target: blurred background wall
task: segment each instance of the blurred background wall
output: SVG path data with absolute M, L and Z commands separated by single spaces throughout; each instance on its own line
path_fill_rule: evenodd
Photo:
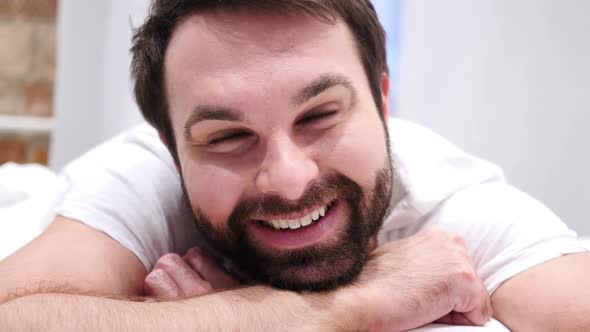
M 141 24 L 147 12 L 149 1 L 143 0 L 59 0 L 58 43 L 58 69 L 56 77 L 57 88 L 55 99 L 56 118 L 50 156 L 50 164 L 53 169 L 58 170 L 71 160 L 90 148 L 141 121 L 141 117 L 132 98 L 129 76 L 130 55 L 129 50 L 133 27 Z
M 503 167 L 510 181 L 550 206 L 570 225 L 582 234 L 590 235 L 590 24 L 590 0 L 373 0 L 388 31 L 388 51 L 394 91 L 392 98 L 395 115 L 426 125 L 469 152 L 494 161 Z M 148 0 L 1 0 L 0 5 L 0 157 L 22 161 L 45 161 L 30 151 L 40 145 L 46 148 L 48 136 L 51 132 L 50 165 L 55 170 L 93 146 L 142 120 L 131 98 L 128 74 L 131 28 L 140 25 L 147 11 Z M 26 146 L 6 158 L 7 144 L 15 140 Z M 55 59 L 51 54 L 58 43 L 55 89 L 52 85 Z M 54 38 L 56 12 L 58 33 Z
M 500 164 L 511 182 L 548 205 L 570 225 L 583 234 L 590 235 L 590 0 L 410 0 L 404 2 L 402 35 L 398 115 L 428 126 L 470 152 Z
M 55 33 L 57 0 L 36 1 L 32 0 L 0 0 L 0 164 L 10 161 L 48 164 L 48 148 L 53 114 L 52 97 L 54 89 L 53 82 L 55 67 Z

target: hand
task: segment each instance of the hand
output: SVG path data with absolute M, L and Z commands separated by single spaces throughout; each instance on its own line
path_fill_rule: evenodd
M 144 286 L 144 292 L 146 296 L 162 299 L 176 299 L 186 297 L 192 297 L 236 287 L 240 284 L 237 279 L 224 270 L 215 260 L 212 256 L 207 253 L 200 248 L 195 247 L 188 250 L 184 257 L 174 254 L 167 254 L 161 257 L 153 268 L 152 272 L 146 276 Z
M 389 243 L 373 251 L 357 283 L 350 288 L 356 293 L 362 315 L 361 319 L 370 331 L 397 331 L 410 329 L 434 322 L 458 325 L 484 325 L 492 316 L 492 309 L 488 293 L 482 282 L 476 273 L 461 237 L 448 235 L 445 231 L 432 229 L 407 238 Z

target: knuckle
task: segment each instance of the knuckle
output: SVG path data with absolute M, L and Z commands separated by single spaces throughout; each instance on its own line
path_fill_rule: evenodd
M 205 280 L 204 279 L 202 283 L 201 284 L 201 288 L 202 286 L 203 290 L 207 292 L 207 293 L 213 291 L 213 287 L 211 283 Z
M 189 296 L 194 296 L 207 294 L 212 292 L 213 290 L 213 286 L 208 281 L 204 280 L 199 280 L 194 283 L 189 289 L 185 291 L 185 294 Z
M 180 258 L 178 254 L 174 253 L 168 253 L 161 257 L 161 260 L 165 262 L 177 262 Z
M 152 286 L 156 283 L 155 278 L 152 274 L 151 272 L 149 275 L 147 275 L 144 281 L 144 285 L 147 287 L 151 287 Z
M 187 258 L 187 262 L 194 268 L 198 269 L 202 268 L 204 264 L 204 260 L 203 256 L 195 254 L 196 255 L 191 255 L 188 257 Z
M 438 294 L 449 294 L 452 292 L 453 286 L 453 280 L 448 278 L 440 281 L 437 285 L 436 289 Z
M 476 281 L 477 281 L 477 277 L 471 269 L 463 267 L 463 268 L 458 269 L 456 273 L 456 277 L 463 282 L 468 283 L 472 283 Z
M 156 265 L 157 268 L 166 269 L 171 268 L 175 266 L 179 263 L 180 259 L 180 255 L 173 253 L 168 253 L 161 257 L 158 261 Z
M 465 246 L 465 242 L 462 236 L 458 235 L 454 234 L 456 235 L 451 235 L 451 241 L 458 245 Z
M 200 256 L 202 253 L 202 249 L 199 247 L 193 247 L 189 249 L 186 254 L 188 256 Z
M 455 250 L 454 251 L 454 256 L 453 254 L 454 259 L 457 263 L 459 265 L 464 269 L 467 267 L 464 265 L 470 265 L 470 259 L 469 255 L 466 250 L 460 248 Z
M 144 283 L 149 286 L 151 286 L 159 283 L 159 282 L 163 277 L 164 271 L 160 269 L 155 269 L 145 277 Z

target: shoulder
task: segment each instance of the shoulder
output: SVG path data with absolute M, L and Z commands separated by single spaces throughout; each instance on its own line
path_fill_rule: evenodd
M 184 201 L 179 175 L 170 154 L 160 140 L 156 131 L 147 124 L 143 124 L 127 131 L 91 150 L 65 167 L 61 175 L 68 187 L 66 194 L 56 210 L 57 214 L 78 221 L 107 234 L 122 244 L 138 256 L 148 270 L 160 256 L 169 252 L 183 251 L 190 246 L 196 237 L 192 225 L 191 214 Z
M 390 147 L 392 164 L 394 169 L 394 191 L 389 214 L 385 221 L 384 230 L 397 230 L 413 225 L 436 209 L 443 202 L 456 193 L 478 184 L 492 182 L 505 182 L 501 168 L 490 162 L 466 153 L 454 144 L 427 128 L 404 120 L 393 118 L 389 120 L 388 129 L 390 137 Z
M 113 170 L 117 169 L 124 170 L 135 167 L 139 165 L 150 168 L 160 168 L 172 173 L 175 172 L 173 161 L 166 148 L 160 141 L 156 130 L 146 123 L 144 123 L 128 130 L 103 143 L 87 152 L 64 167 L 62 173 L 66 175 L 79 172 L 83 172 L 94 169 L 103 168 Z
M 490 292 L 494 291 L 501 283 L 513 276 L 533 266 L 565 254 L 586 251 L 585 247 L 578 239 L 576 233 L 572 230 L 554 213 L 546 206 L 525 193 L 505 183 L 483 183 L 458 192 L 449 198 L 425 220 L 421 227 L 436 226 L 463 237 L 469 252 L 479 273 Z
M 568 228 L 566 224 L 547 207 L 530 196 L 507 183 L 500 168 L 492 163 L 467 153 L 440 136 L 421 126 L 400 120 L 390 121 L 392 160 L 396 175 L 397 192 L 403 193 L 393 203 L 379 239 L 381 243 L 409 236 L 427 227 L 437 227 L 463 237 L 479 274 L 491 293 L 504 281 L 533 266 L 564 254 L 585 251 L 584 246 L 578 241 L 576 233 Z

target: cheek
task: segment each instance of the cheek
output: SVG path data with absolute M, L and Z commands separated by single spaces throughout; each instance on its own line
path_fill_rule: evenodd
M 339 137 L 334 144 L 328 159 L 329 167 L 345 175 L 363 187 L 367 188 L 374 185 L 375 177 L 377 171 L 383 168 L 387 155 L 387 148 L 384 130 L 380 120 L 376 115 L 375 117 L 359 116 L 348 124 L 338 135 Z
M 238 175 L 227 170 L 213 165 L 200 165 L 195 162 L 188 162 L 183 164 L 183 174 L 185 185 L 193 210 L 197 208 L 210 219 L 211 222 L 216 225 L 224 225 L 226 222 L 241 196 L 242 190 L 240 178 Z

